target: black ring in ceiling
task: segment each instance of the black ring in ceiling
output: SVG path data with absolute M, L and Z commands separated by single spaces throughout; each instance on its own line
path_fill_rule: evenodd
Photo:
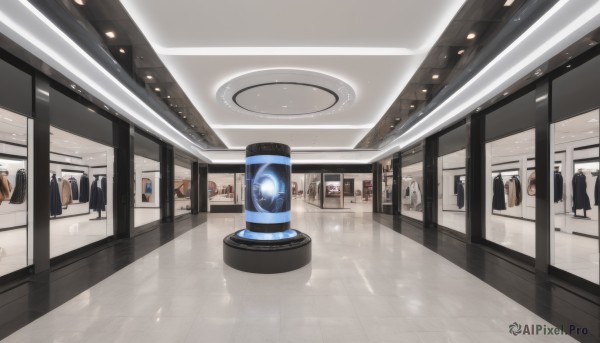
M 338 103 L 339 99 L 338 95 L 333 91 L 327 88 L 317 85 L 304 83 L 294 82 L 269 82 L 250 86 L 242 89 L 236 92 L 232 97 L 232 99 L 236 105 L 245 110 L 251 112 L 260 114 L 271 115 L 304 115 L 317 113 L 325 111 L 333 107 Z M 237 101 L 237 96 L 242 93 L 250 89 L 263 86 L 273 85 L 277 85 L 282 84 L 297 85 L 317 88 L 327 92 L 334 96 L 335 100 L 332 105 L 326 108 L 313 112 L 302 113 L 292 114 L 272 114 L 261 112 L 254 111 L 246 108 L 240 105 Z

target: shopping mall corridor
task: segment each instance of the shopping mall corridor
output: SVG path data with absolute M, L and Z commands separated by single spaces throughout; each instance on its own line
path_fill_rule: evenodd
M 308 212 L 295 211 L 291 225 L 311 235 L 313 242 L 313 263 L 296 271 L 281 274 L 265 275 L 244 273 L 224 265 L 222 258 L 222 238 L 245 223 L 242 214 L 208 214 L 206 222 L 174 238 L 6 338 L 5 342 L 246 342 L 490 342 L 523 341 L 524 336 L 515 337 L 508 332 L 511 323 L 552 325 L 470 273 L 414 240 L 378 222 L 391 221 L 391 216 L 362 213 Z M 565 342 L 575 340 L 565 335 L 550 338 L 542 336 L 524 341 Z

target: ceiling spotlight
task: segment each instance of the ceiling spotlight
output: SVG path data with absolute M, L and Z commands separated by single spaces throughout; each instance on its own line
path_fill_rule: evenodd
M 170 99 L 171 98 L 170 95 L 166 95 L 168 96 L 166 97 Z
M 397 121 L 400 121 L 402 119 L 398 117 L 394 119 Z
M 85 0 L 74 0 L 75 3 L 81 6 L 85 5 Z
M 514 0 L 506 0 L 506 1 L 503 6 L 506 7 L 508 7 L 512 6 L 513 2 L 514 4 Z
M 194 128 L 196 126 L 193 124 L 191 124 L 191 127 Z
M 390 128 L 394 128 L 394 125 L 390 125 Z
M 105 32 L 105 35 L 110 38 L 112 39 L 116 37 L 115 33 L 112 31 L 107 31 L 109 32 Z
M 422 92 L 425 93 L 427 92 L 427 89 L 422 89 Z
M 125 53 L 125 50 L 122 48 L 120 48 L 119 51 L 122 55 L 123 54 Z
M 543 73 L 543 72 L 539 67 L 534 73 L 535 76 L 540 77 Z
M 507 96 L 509 93 L 510 92 L 505 92 L 504 91 L 503 96 Z
M 567 68 L 571 68 L 571 64 L 570 64 L 565 67 Z
M 70 86 L 72 89 L 76 89 L 76 85 L 75 84 L 71 84 Z
M 178 111 L 178 114 L 182 114 L 182 111 Z
M 158 92 L 160 91 L 160 88 L 156 87 L 154 90 Z
M 439 77 L 439 75 L 438 74 L 434 74 L 433 76 L 432 74 L 432 79 L 438 79 Z
M 476 36 L 476 34 L 472 32 L 467 35 L 467 39 L 468 39 L 470 40 L 475 38 Z
M 476 112 L 479 112 L 481 109 L 481 107 L 477 107 L 476 110 Z
M 462 55 L 465 51 L 466 50 L 462 49 L 458 51 L 458 55 Z
M 153 76 L 151 75 L 147 75 L 146 78 L 150 80 L 154 79 L 153 78 Z
M 183 116 L 183 119 L 186 119 L 187 117 L 188 116 Z
M 587 44 L 590 46 L 594 46 L 598 44 L 598 42 L 591 40 L 593 41 L 589 41 L 591 42 Z
M 414 105 L 410 105 L 410 108 L 414 108 L 416 106 Z

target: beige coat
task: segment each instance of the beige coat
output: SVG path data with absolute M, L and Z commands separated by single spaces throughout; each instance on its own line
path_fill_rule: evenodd
M 73 203 L 73 199 L 72 194 L 71 185 L 69 181 L 65 179 L 62 179 L 61 186 L 61 202 L 63 206 L 65 206 Z
M 0 205 L 3 201 L 8 200 L 10 200 L 10 195 L 12 191 L 12 187 L 6 175 L 0 175 Z

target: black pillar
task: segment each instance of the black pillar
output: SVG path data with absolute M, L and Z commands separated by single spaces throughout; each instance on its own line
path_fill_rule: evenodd
M 191 168 L 191 177 L 192 175 L 191 184 L 191 191 L 190 189 L 192 214 L 198 214 L 199 212 L 199 162 L 193 162 Z
M 163 222 L 173 222 L 174 214 L 174 192 L 173 188 L 174 184 L 174 152 L 172 146 L 165 144 L 161 144 L 160 153 L 160 174 L 161 178 L 160 187 L 161 191 L 160 198 L 161 220 Z
M 423 151 L 423 162 L 424 166 L 423 173 L 423 223 L 425 228 L 432 228 L 436 227 L 437 219 L 437 166 L 438 144 L 438 138 L 430 137 L 425 140 Z
M 198 176 L 199 188 L 198 186 L 199 192 L 199 212 L 208 212 L 208 165 L 199 165 L 198 169 L 199 169 Z
M 535 268 L 537 272 L 547 273 L 550 262 L 550 230 L 552 221 L 553 201 L 550 201 L 551 181 L 550 175 L 552 158 L 551 157 L 551 136 L 550 125 L 551 121 L 550 110 L 550 82 L 546 80 L 537 84 L 536 89 L 536 110 L 535 147 L 536 199 L 536 219 L 535 223 L 536 231 L 536 251 Z
M 116 238 L 125 238 L 133 236 L 135 203 L 134 194 L 135 167 L 134 166 L 134 137 L 135 131 L 133 126 L 124 122 L 113 124 L 114 130 L 113 138 L 115 141 L 116 150 L 115 163 L 115 184 L 117 191 L 113 193 L 114 212 L 115 220 L 115 229 L 114 233 Z
M 401 192 L 400 188 L 401 186 L 400 163 L 400 153 L 395 154 L 392 160 L 393 181 L 392 192 L 392 215 L 400 215 L 401 197 Z
M 466 237 L 468 242 L 481 242 L 485 236 L 485 182 L 486 178 L 485 171 L 485 159 L 486 159 L 484 146 L 485 138 L 485 117 L 481 116 L 471 116 L 467 118 L 467 124 L 468 143 L 466 149 L 466 195 Z
M 382 173 L 382 165 L 376 161 L 373 165 L 373 185 L 372 189 L 373 205 L 373 213 L 379 213 L 382 211 L 381 206 L 381 195 L 382 189 L 381 191 Z
M 33 153 L 35 162 L 33 167 L 33 186 L 35 190 L 33 202 L 33 256 L 34 270 L 36 274 L 43 272 L 48 271 L 50 266 L 50 212 L 49 197 L 50 149 L 50 87 L 48 79 L 39 73 L 36 73 L 34 81 L 34 115 L 35 117 L 33 127 Z

